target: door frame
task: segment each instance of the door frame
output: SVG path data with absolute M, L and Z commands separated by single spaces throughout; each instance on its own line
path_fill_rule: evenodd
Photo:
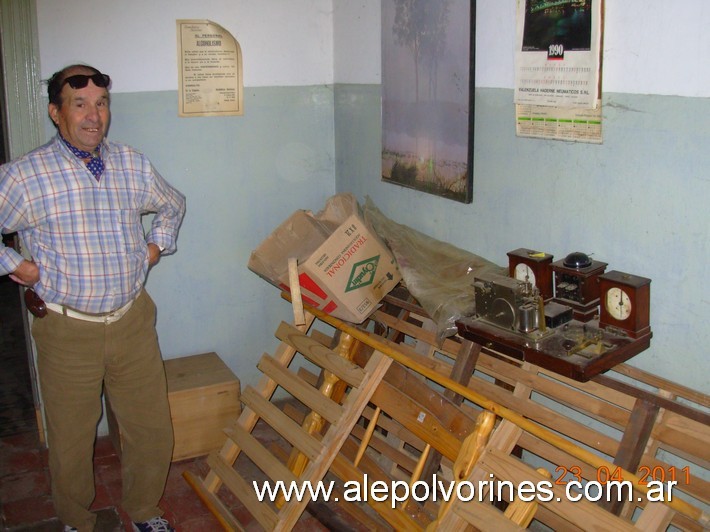
M 40 145 L 44 136 L 42 116 L 46 109 L 46 103 L 44 99 L 40 71 L 38 31 L 35 0 L 0 0 L 0 40 L 2 97 L 0 99 L 0 111 L 3 115 L 2 123 L 4 128 L 5 152 L 8 160 L 12 160 Z M 39 438 L 42 444 L 46 444 L 44 414 L 37 375 L 36 350 L 30 331 L 31 317 L 24 304 L 24 298 L 20 297 L 22 304 L 22 311 L 27 351 Z M 20 252 L 24 254 L 22 245 L 20 241 Z M 23 289 L 19 288 L 21 296 Z

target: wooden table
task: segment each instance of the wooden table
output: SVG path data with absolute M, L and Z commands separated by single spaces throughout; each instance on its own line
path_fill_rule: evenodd
M 594 320 L 584 323 L 574 320 L 547 331 L 545 336 L 539 337 L 501 328 L 477 317 L 460 318 L 456 324 L 461 337 L 519 360 L 529 362 L 580 382 L 584 382 L 616 365 L 626 361 L 650 347 L 651 332 L 637 339 L 598 328 L 598 321 Z

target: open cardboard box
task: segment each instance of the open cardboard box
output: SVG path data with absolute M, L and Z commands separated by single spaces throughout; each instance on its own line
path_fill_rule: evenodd
M 283 290 L 290 291 L 289 284 L 288 258 L 297 258 L 299 282 L 304 303 L 341 319 L 359 324 L 366 319 L 385 295 L 396 286 L 401 279 L 394 257 L 377 235 L 365 222 L 360 213 L 358 203 L 352 194 L 337 194 L 329 198 L 324 209 L 315 215 L 311 211 L 299 210 L 295 212 L 269 235 L 250 256 L 248 267 L 267 281 Z

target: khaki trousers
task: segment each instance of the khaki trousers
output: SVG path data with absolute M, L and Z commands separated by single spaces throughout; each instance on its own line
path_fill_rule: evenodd
M 155 328 L 156 308 L 148 294 L 143 291 L 131 308 L 119 321 L 109 324 L 82 321 L 50 311 L 44 318 L 34 320 L 32 330 L 37 349 L 40 387 L 46 415 L 52 494 L 58 517 L 65 524 L 77 528 L 80 532 L 93 530 L 97 516 L 88 510 L 95 496 L 93 456 L 97 425 L 102 415 L 101 390 L 108 394 L 121 431 L 122 447 L 122 507 L 133 521 L 144 521 L 162 514 L 158 506 L 167 478 L 173 446 L 173 435 L 167 393 L 165 373 Z

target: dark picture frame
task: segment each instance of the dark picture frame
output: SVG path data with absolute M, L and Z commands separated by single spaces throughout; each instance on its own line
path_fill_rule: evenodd
M 473 153 L 475 104 L 475 34 L 476 0 L 382 0 L 382 181 L 471 204 L 473 193 Z

